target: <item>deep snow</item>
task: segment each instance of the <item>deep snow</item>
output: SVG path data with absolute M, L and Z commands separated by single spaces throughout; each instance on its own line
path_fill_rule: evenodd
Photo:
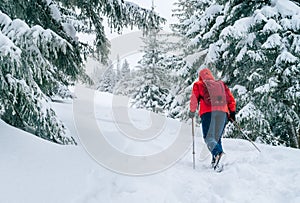
M 67 126 L 71 135 L 75 137 L 79 144 L 78 146 L 62 146 L 54 144 L 12 127 L 0 120 L 0 202 L 33 203 L 47 202 L 51 203 L 58 202 L 74 202 L 78 203 L 101 202 L 110 203 L 122 202 L 129 203 L 154 202 L 158 203 L 165 202 L 175 203 L 218 202 L 300 202 L 300 173 L 299 150 L 282 147 L 274 147 L 258 144 L 262 152 L 260 153 L 246 140 L 224 139 L 223 144 L 227 156 L 225 168 L 222 173 L 215 173 L 209 166 L 210 158 L 202 155 L 206 154 L 199 127 L 196 131 L 196 148 L 197 158 L 195 171 L 192 167 L 192 157 L 190 148 L 181 160 L 169 168 L 161 172 L 150 175 L 130 176 L 116 173 L 101 166 L 88 154 L 77 136 L 73 118 L 72 102 L 53 104 L 59 116 Z M 113 127 L 114 118 L 111 114 L 112 110 L 111 102 L 113 96 L 109 94 L 97 92 L 95 96 L 95 117 L 98 123 L 106 124 L 101 126 L 104 131 L 117 136 L 107 137 L 110 143 L 125 153 L 146 155 L 150 153 L 155 153 L 169 146 L 170 140 L 174 140 L 174 134 L 180 123 L 168 118 L 162 134 L 163 138 L 157 138 L 143 145 L 135 144 L 133 140 L 122 138 L 117 128 Z M 149 111 L 129 109 L 130 119 L 124 122 L 131 122 L 139 128 L 147 128 L 151 119 Z M 191 136 L 191 130 L 187 131 L 177 136 Z

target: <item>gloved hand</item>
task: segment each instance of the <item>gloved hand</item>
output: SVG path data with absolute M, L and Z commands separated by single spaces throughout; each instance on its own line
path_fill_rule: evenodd
M 236 112 L 230 112 L 229 119 L 230 122 L 232 122 L 236 121 L 236 117 L 235 116 Z
M 195 116 L 195 112 L 191 112 L 190 110 L 189 114 L 189 118 L 194 118 Z

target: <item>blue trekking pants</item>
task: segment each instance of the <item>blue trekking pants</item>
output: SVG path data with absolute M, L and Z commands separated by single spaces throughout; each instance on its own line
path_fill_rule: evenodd
M 203 136 L 209 150 L 212 154 L 214 157 L 222 152 L 223 152 L 222 146 L 221 139 L 225 126 L 227 122 L 227 113 L 219 111 L 212 111 L 214 112 L 209 112 L 204 114 L 201 116 L 202 126 Z

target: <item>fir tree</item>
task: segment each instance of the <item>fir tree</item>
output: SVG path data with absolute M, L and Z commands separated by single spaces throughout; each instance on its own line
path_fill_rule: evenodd
M 178 50 L 179 54 L 172 59 L 173 63 L 172 68 L 174 72 L 174 83 L 177 88 L 173 90 L 175 97 L 173 101 L 172 106 L 170 110 L 171 117 L 178 118 L 182 120 L 188 120 L 189 104 L 189 100 L 191 92 L 193 82 L 198 79 L 198 74 L 199 68 L 203 61 L 204 52 L 199 48 L 198 44 L 195 39 L 199 34 L 200 30 L 198 29 L 200 21 L 197 15 L 203 12 L 205 8 L 212 4 L 212 1 L 197 1 L 199 0 L 185 1 L 180 0 L 174 4 L 176 7 L 173 11 L 173 15 L 178 19 L 178 23 L 171 25 L 172 30 L 178 41 L 173 48 L 174 49 Z M 203 23 L 204 23 L 206 19 L 202 19 Z
M 168 74 L 170 82 L 171 82 L 169 94 L 168 98 L 172 99 L 167 108 L 167 115 L 172 118 L 182 120 L 188 120 L 189 104 L 189 100 L 191 92 L 191 85 L 193 81 L 193 76 L 196 75 L 192 68 L 182 57 L 182 55 L 172 55 L 165 58 L 165 62 L 167 65 Z
M 137 88 L 132 96 L 134 105 L 138 108 L 145 108 L 154 112 L 164 112 L 164 110 L 170 101 L 167 100 L 169 92 L 169 85 L 166 79 L 167 78 L 167 74 L 163 60 L 165 54 L 158 39 L 160 29 L 152 27 L 148 35 L 142 38 L 144 43 L 142 59 L 138 63 L 140 64 L 139 69 L 137 76 L 134 80 L 135 85 Z M 154 7 L 152 7 L 152 13 L 154 13 Z
M 1 118 L 10 124 L 57 143 L 64 144 L 75 144 L 74 138 L 65 137 L 65 130 L 63 124 L 57 118 L 49 103 L 52 97 L 60 92 L 68 96 L 64 90 L 79 79 L 87 81 L 88 77 L 84 72 L 83 61 L 88 54 L 92 54 L 99 58 L 101 62 L 106 62 L 109 49 L 109 43 L 105 35 L 102 17 L 107 17 L 112 30 L 119 32 L 126 26 L 135 26 L 147 32 L 150 26 L 154 27 L 165 20 L 134 4 L 117 0 L 105 0 L 87 1 L 77 0 L 73 1 L 61 0 L 35 0 L 31 1 L 7 0 L 0 3 L 0 70 L 0 94 Z M 94 33 L 96 35 L 95 46 L 86 45 L 77 40 L 76 32 Z
M 114 69 L 113 70 L 113 65 L 110 61 L 109 65 L 110 64 L 106 69 L 102 75 L 101 81 L 100 82 L 97 88 L 100 91 L 106 92 L 113 93 L 115 86 L 117 82 L 117 75 Z
M 196 45 L 198 50 L 207 49 L 207 55 L 203 66 L 212 67 L 214 72 L 227 82 L 233 89 L 237 100 L 238 120 L 253 140 L 258 139 L 264 142 L 274 144 L 282 144 L 293 147 L 298 147 L 297 138 L 297 131 L 300 125 L 299 112 L 299 74 L 300 68 L 298 64 L 299 59 L 299 19 L 300 7 L 291 1 L 254 1 L 250 0 L 246 1 L 220 1 L 215 0 L 204 11 L 198 12 L 202 15 L 195 13 L 195 19 L 210 19 L 205 24 L 199 23 L 198 29 L 190 29 L 194 33 L 200 33 L 195 37 L 189 37 L 192 43 Z M 238 135 L 233 131 L 229 131 L 228 136 L 234 136 Z M 218 12 L 210 13 L 217 8 L 219 8 Z
M 132 82 L 131 72 L 129 64 L 127 60 L 125 59 L 122 65 L 120 72 L 120 79 L 116 85 L 115 89 L 114 90 L 114 94 L 119 95 L 129 96 L 133 93 L 134 89 L 134 86 Z
M 119 55 L 117 55 L 116 68 L 116 81 L 117 83 L 120 79 L 121 81 L 122 76 L 121 75 L 121 60 Z
M 123 78 L 128 79 L 130 76 L 130 69 L 128 61 L 125 59 L 122 66 L 121 71 L 121 78 Z

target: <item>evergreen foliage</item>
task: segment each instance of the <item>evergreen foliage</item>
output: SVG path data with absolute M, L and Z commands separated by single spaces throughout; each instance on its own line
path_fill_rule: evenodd
M 103 62 L 107 62 L 107 57 L 110 46 L 104 32 L 103 19 L 105 15 L 112 30 L 119 32 L 126 26 L 135 26 L 147 32 L 150 26 L 155 27 L 164 20 L 158 16 L 129 2 L 125 2 L 117 0 L 76 0 L 72 1 L 64 0 L 35 0 L 31 1 L 9 0 L 1 0 L 0 5 L 0 60 L 1 64 L 0 75 L 0 118 L 10 124 L 57 143 L 64 144 L 75 144 L 74 138 L 65 136 L 65 129 L 62 123 L 57 118 L 49 103 L 52 97 L 59 93 L 62 97 L 70 95 L 66 90 L 68 86 L 73 84 L 79 79 L 86 81 L 90 80 L 84 72 L 83 61 L 89 53 L 97 57 Z M 93 33 L 97 36 L 93 46 L 82 43 L 76 38 L 76 32 Z
M 170 113 L 171 117 L 182 120 L 188 120 L 189 106 L 189 101 L 193 82 L 198 79 L 198 75 L 199 65 L 203 63 L 203 55 L 202 50 L 198 48 L 194 42 L 193 38 L 199 33 L 198 27 L 199 21 L 196 17 L 195 13 L 202 13 L 204 8 L 211 4 L 211 1 L 200 1 L 196 0 L 188 1 L 179 0 L 174 4 L 176 7 L 173 11 L 173 16 L 178 19 L 178 24 L 172 24 L 171 28 L 174 34 L 178 38 L 177 42 L 173 48 L 177 50 L 179 53 L 176 57 L 172 59 L 174 64 L 172 66 L 174 73 L 174 82 L 176 89 L 174 92 L 175 98 L 173 102 L 172 107 Z
M 114 94 L 128 96 L 132 94 L 134 89 L 132 79 L 133 79 L 131 69 L 130 71 L 130 66 L 127 60 L 125 59 L 122 65 L 120 72 L 120 78 L 116 85 L 116 86 L 114 90 Z
M 188 120 L 189 105 L 188 104 L 191 91 L 191 85 L 193 81 L 191 76 L 195 74 L 189 65 L 184 59 L 181 55 L 172 55 L 170 56 L 166 56 L 164 62 L 166 64 L 166 68 L 168 72 L 168 79 L 170 82 L 169 92 L 171 103 L 167 107 L 167 115 L 172 118 L 182 120 Z
M 117 82 L 117 75 L 114 69 L 113 68 L 113 64 L 110 62 L 108 66 L 102 75 L 102 77 L 99 84 L 98 85 L 97 89 L 100 91 L 106 92 L 113 93 L 115 86 Z
M 201 10 L 195 10 L 189 19 L 198 19 L 193 21 L 185 20 L 181 24 L 189 27 L 185 34 L 194 50 L 206 50 L 207 54 L 202 66 L 211 67 L 216 74 L 233 88 L 237 100 L 238 120 L 244 129 L 253 140 L 259 139 L 260 141 L 276 145 L 281 144 L 293 147 L 298 147 L 297 138 L 297 132 L 300 128 L 299 107 L 300 78 L 299 31 L 300 7 L 291 1 L 286 0 L 252 1 L 254 0 L 240 1 L 233 0 L 229 1 L 217 0 L 213 1 L 199 0 L 199 8 L 203 4 L 207 5 Z M 227 135 L 233 137 L 239 136 L 237 131 L 229 130 Z
M 165 54 L 158 38 L 159 36 L 158 34 L 160 30 L 153 28 L 148 35 L 142 38 L 144 43 L 142 59 L 138 62 L 140 66 L 136 78 L 134 79 L 134 83 L 137 88 L 132 96 L 134 105 L 138 108 L 145 108 L 152 111 L 157 112 L 157 111 L 161 112 L 165 109 L 168 102 L 167 100 L 169 92 L 169 87 L 170 87 L 166 78 L 168 74 L 164 60 Z

